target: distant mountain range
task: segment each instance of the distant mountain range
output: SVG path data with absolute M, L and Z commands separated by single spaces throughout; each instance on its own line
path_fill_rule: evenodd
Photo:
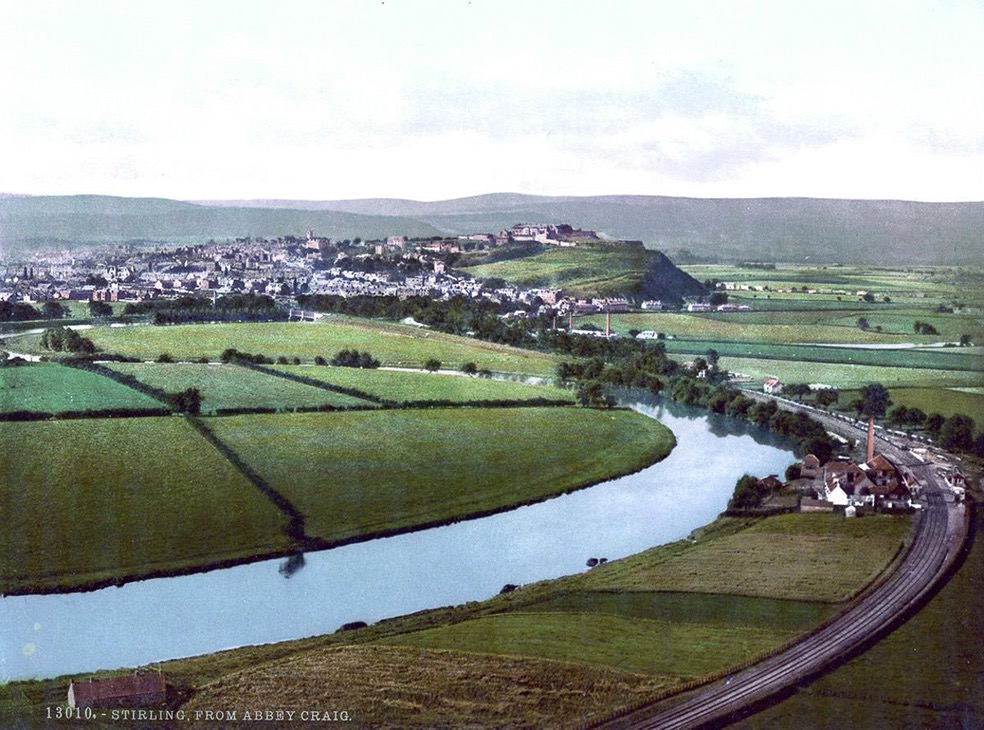
M 402 217 L 352 213 L 325 209 L 264 208 L 252 206 L 204 205 L 166 199 L 82 195 L 72 196 L 0 197 L 0 245 L 4 248 L 27 248 L 50 244 L 73 246 L 97 243 L 122 242 L 200 243 L 212 239 L 221 240 L 239 237 L 274 237 L 288 235 L 303 237 L 309 229 L 319 235 L 339 239 L 361 237 L 369 240 L 395 234 L 419 237 L 441 236 L 442 232 L 422 221 Z
M 399 234 L 420 237 L 498 231 L 520 222 L 564 222 L 620 239 L 641 240 L 650 248 L 663 250 L 674 259 L 801 261 L 882 264 L 984 264 L 984 202 L 951 203 L 793 198 L 705 199 L 644 196 L 555 197 L 500 193 L 435 202 L 383 198 L 333 201 L 255 200 L 181 202 L 162 199 L 136 199 L 99 196 L 36 197 L 0 196 L 0 246 L 31 245 L 56 241 L 68 243 L 129 240 L 164 241 L 255 236 L 302 235 L 309 229 L 334 238 L 375 238 Z

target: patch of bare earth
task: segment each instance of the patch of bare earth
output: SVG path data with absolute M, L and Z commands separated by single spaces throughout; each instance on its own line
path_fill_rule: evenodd
M 348 713 L 352 726 L 382 728 L 570 727 L 608 715 L 615 708 L 635 703 L 674 683 L 672 679 L 549 661 L 380 646 L 347 646 L 313 651 L 302 656 L 238 672 L 199 689 L 183 708 L 190 722 L 182 723 L 182 728 L 215 727 L 215 723 L 194 720 L 195 712 L 236 713 L 237 726 L 244 726 L 245 712 L 276 710 L 293 711 L 295 727 L 303 712 Z M 264 728 L 278 727 L 278 723 L 262 722 Z

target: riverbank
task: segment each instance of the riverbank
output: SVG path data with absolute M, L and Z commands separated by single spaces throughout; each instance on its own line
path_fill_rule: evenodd
M 533 583 L 487 600 L 418 612 L 311 639 L 249 647 L 160 664 L 171 688 L 172 708 L 235 711 L 245 706 L 293 709 L 330 706 L 348 710 L 359 723 L 423 726 L 435 718 L 450 725 L 466 720 L 488 725 L 515 724 L 534 716 L 528 701 L 540 696 L 555 724 L 577 723 L 606 714 L 614 707 L 633 704 L 763 655 L 830 617 L 845 597 L 873 579 L 888 564 L 909 531 L 908 517 L 872 517 L 851 521 L 836 515 L 788 515 L 761 519 L 721 518 L 685 539 L 564 578 Z M 34 682 L 13 682 L 0 689 L 0 714 L 25 721 L 44 717 L 45 707 L 62 702 L 70 677 Z M 748 558 L 778 539 L 796 542 L 796 558 L 782 562 L 780 574 L 762 576 L 763 564 Z M 855 570 L 832 590 L 819 594 L 816 579 L 819 564 L 836 571 Z M 503 703 L 492 689 L 503 684 L 494 678 L 507 666 L 516 702 Z M 534 695 L 515 694 L 516 677 L 527 677 L 537 688 Z M 470 704 L 458 708 L 440 699 L 474 691 Z M 701 583 L 701 565 L 716 564 L 712 583 Z M 866 569 L 857 573 L 857 545 L 866 545 Z M 413 666 L 427 666 L 427 672 L 408 671 Z M 482 692 L 482 676 L 488 679 L 490 688 Z M 576 699 L 593 692 L 590 703 Z M 337 706 L 340 697 L 352 706 Z

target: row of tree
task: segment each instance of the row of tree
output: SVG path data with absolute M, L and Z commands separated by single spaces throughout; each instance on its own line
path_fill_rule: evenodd
M 11 302 L 3 299 L 0 303 L 0 322 L 25 321 L 44 319 L 59 319 L 69 316 L 70 310 L 60 302 L 54 301 L 44 302 L 39 310 L 27 302 Z
M 123 316 L 144 315 L 151 314 L 155 325 L 216 321 L 278 321 L 287 319 L 288 313 L 276 304 L 273 298 L 266 295 L 244 294 L 228 294 L 214 300 L 196 296 L 184 296 L 173 299 L 157 299 L 125 304 L 123 311 Z

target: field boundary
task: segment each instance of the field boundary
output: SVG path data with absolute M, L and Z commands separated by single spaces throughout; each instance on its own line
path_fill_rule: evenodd
M 297 544 L 299 549 L 311 546 L 311 541 L 305 533 L 304 516 L 292 503 L 250 467 L 198 417 L 189 415 L 185 420 L 213 446 L 265 496 L 273 503 L 288 520 L 283 532 Z

